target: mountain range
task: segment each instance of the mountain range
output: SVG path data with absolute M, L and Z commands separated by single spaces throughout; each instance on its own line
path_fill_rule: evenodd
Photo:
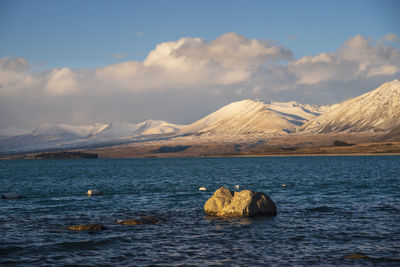
M 0 137 L 0 152 L 12 152 L 16 153 L 23 152 L 75 148 L 108 145 L 123 143 L 131 140 L 135 140 L 143 136 L 158 136 L 177 132 L 182 126 L 165 122 L 160 120 L 147 120 L 136 124 L 119 121 L 107 124 L 96 123 L 92 125 L 75 126 L 66 124 L 44 124 L 29 133 L 15 136 L 4 136 Z
M 0 153 L 17 153 L 90 147 L 100 147 L 132 142 L 140 142 L 171 139 L 180 137 L 200 139 L 204 137 L 214 137 L 221 140 L 225 137 L 245 139 L 247 136 L 254 135 L 267 137 L 276 136 L 328 134 L 333 133 L 364 133 L 373 135 L 378 134 L 392 138 L 400 133 L 400 83 L 397 79 L 393 81 L 385 83 L 376 89 L 358 97 L 346 100 L 342 103 L 328 106 L 306 105 L 295 102 L 272 102 L 249 99 L 231 103 L 195 122 L 188 125 L 178 125 L 159 120 L 148 120 L 140 123 L 116 122 L 105 124 L 96 123 L 92 125 L 74 126 L 66 124 L 44 124 L 28 133 L 22 133 L 11 128 L 0 132 Z

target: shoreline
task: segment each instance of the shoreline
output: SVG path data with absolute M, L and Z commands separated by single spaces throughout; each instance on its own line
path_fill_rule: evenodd
M 70 149 L 55 151 L 42 151 L 4 155 L 0 155 L 0 160 L 20 159 L 61 158 L 69 158 L 85 156 L 94 156 L 100 158 L 174 158 L 231 157 L 292 157 L 333 156 L 395 156 L 400 155 L 400 141 L 389 141 L 381 142 L 373 140 L 356 143 L 355 142 L 344 145 L 332 145 L 332 138 L 325 138 L 317 139 L 292 137 L 290 138 L 282 138 L 263 143 L 256 143 L 251 140 L 243 140 L 220 142 L 204 141 L 190 142 L 182 140 L 172 140 L 160 142 L 155 142 L 133 143 L 108 147 L 79 149 Z M 346 141 L 352 141 L 350 138 Z
M 325 154 L 318 153 L 302 154 L 242 154 L 220 155 L 174 155 L 154 156 L 142 155 L 144 156 L 124 157 L 105 157 L 89 158 L 90 160 L 97 159 L 174 159 L 197 158 L 271 158 L 275 157 L 279 158 L 288 157 L 341 157 L 374 156 L 400 156 L 400 153 L 323 153 Z M 36 158 L 32 155 L 17 155 L 13 156 L 5 156 L 0 157 L 0 160 L 35 160 L 58 159 L 89 159 L 87 158 Z

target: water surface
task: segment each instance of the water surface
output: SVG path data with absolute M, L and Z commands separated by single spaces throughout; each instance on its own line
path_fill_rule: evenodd
M 151 159 L 45 160 L 30 160 L 0 161 L 0 191 L 5 192 L 15 191 L 23 195 L 22 200 L 0 200 L 0 265 L 86 265 L 100 266 L 121 265 L 136 266 L 159 265 L 268 265 L 272 266 L 325 265 L 400 266 L 400 156 L 359 156 L 355 157 L 302 157 Z M 276 217 L 258 218 L 216 219 L 204 215 L 203 205 L 216 189 L 223 186 L 233 189 L 237 183 L 241 187 L 267 193 L 277 205 L 278 213 Z M 134 218 L 146 215 L 160 217 L 164 222 L 152 225 L 125 226 L 117 224 L 115 220 Z M 103 223 L 109 230 L 95 232 L 74 232 L 64 229 L 65 226 L 83 223 Z M 104 196 L 87 198 L 84 193 L 93 187 L 104 191 Z M 344 257 L 353 253 L 366 255 L 370 259 L 352 260 Z M 203 185 L 209 190 L 202 192 L 197 190 Z

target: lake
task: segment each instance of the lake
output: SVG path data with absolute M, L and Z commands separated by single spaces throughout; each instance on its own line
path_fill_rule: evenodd
M 260 266 L 356 265 L 365 266 L 400 266 L 400 156 L 334 156 L 318 157 L 215 158 L 153 159 L 26 160 L 0 161 L 0 192 L 18 192 L 24 198 L 0 201 L 0 265 L 68 265 L 99 266 L 122 265 L 130 266 L 221 265 Z M 277 205 L 278 213 L 276 217 L 222 219 L 205 216 L 203 208 L 205 202 L 221 185 L 233 190 L 236 184 L 241 188 L 265 192 Z M 116 220 L 134 218 L 141 216 L 153 216 L 163 220 L 156 224 L 128 226 L 117 224 Z M 101 223 L 109 229 L 103 231 L 77 232 L 68 230 L 64 227 L 84 223 Z M 103 196 L 85 197 L 86 190 L 95 188 L 104 192 Z M 346 255 L 359 254 L 369 257 L 362 259 L 348 259 Z M 198 191 L 203 185 L 208 191 Z

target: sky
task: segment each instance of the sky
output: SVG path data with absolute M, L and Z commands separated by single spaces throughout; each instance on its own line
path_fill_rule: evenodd
M 270 101 L 296 101 L 308 104 L 334 104 L 377 88 L 380 84 L 400 77 L 400 21 L 398 17 L 400 1 L 382 0 L 288 1 L 108 1 L 96 0 L 42 1 L 0 0 L 0 130 L 9 127 L 31 129 L 45 123 L 66 123 L 76 125 L 122 121 L 135 123 L 148 119 L 160 119 L 179 124 L 191 123 L 231 102 L 249 98 Z

